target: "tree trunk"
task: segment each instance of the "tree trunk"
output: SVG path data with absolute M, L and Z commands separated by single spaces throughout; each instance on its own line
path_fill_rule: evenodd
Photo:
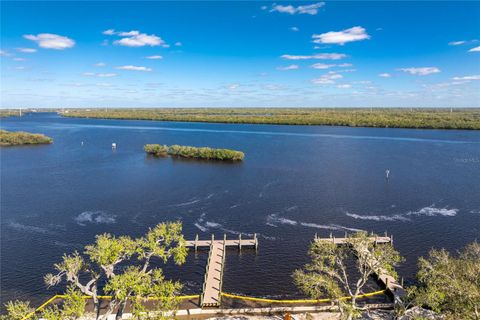
M 107 320 L 108 316 L 112 314 L 113 312 L 113 311 L 118 304 L 118 301 L 113 299 L 112 299 L 109 304 L 105 314 L 99 317 L 99 320 Z
M 121 303 L 117 312 L 116 316 L 116 320 L 121 320 L 122 316 L 126 306 L 128 298 L 125 298 Z

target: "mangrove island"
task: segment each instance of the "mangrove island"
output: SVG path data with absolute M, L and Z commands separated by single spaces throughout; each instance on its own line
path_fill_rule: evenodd
M 215 160 L 238 161 L 242 161 L 245 156 L 243 152 L 234 150 L 226 149 L 218 149 L 206 147 L 198 147 L 186 146 L 174 145 L 170 146 L 157 144 L 148 144 L 144 146 L 144 151 L 149 154 L 157 156 L 165 156 L 169 155 L 173 157 L 177 157 L 198 159 Z
M 11 146 L 24 145 L 45 144 L 49 144 L 53 142 L 53 139 L 49 137 L 42 134 L 38 134 L 19 131 L 17 132 L 12 132 L 4 130 L 0 130 L 0 146 Z

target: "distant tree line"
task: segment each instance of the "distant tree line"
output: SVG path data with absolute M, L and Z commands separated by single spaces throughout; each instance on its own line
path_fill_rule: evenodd
M 155 144 L 148 144 L 144 146 L 144 151 L 150 154 L 157 156 L 165 156 L 169 155 L 173 157 L 192 158 L 196 159 L 219 160 L 242 161 L 245 156 L 243 152 L 234 150 L 226 149 L 218 149 L 206 147 L 197 147 L 187 146 L 173 145 L 171 146 Z
M 230 123 L 301 125 L 321 125 L 363 127 L 405 128 L 444 129 L 459 129 L 480 130 L 480 108 L 449 109 L 445 108 L 174 108 L 152 109 L 118 109 L 74 109 L 59 113 L 66 117 L 98 118 L 107 119 L 125 119 L 171 121 Z
M 19 131 L 20 132 L 12 132 L 4 130 L 0 130 L 0 146 L 12 146 L 19 145 L 42 144 L 49 144 L 53 142 L 53 139 L 42 134 L 37 134 Z

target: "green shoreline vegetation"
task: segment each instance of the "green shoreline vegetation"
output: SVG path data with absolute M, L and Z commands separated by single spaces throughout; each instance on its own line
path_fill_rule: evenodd
M 214 160 L 235 161 L 242 161 L 244 158 L 244 153 L 240 151 L 225 149 L 218 149 L 206 147 L 198 147 L 186 146 L 174 145 L 170 146 L 157 144 L 148 144 L 144 146 L 144 151 L 149 154 L 163 157 L 169 155 L 173 157 L 191 158 L 198 159 Z
M 42 134 L 38 134 L 19 131 L 17 132 L 12 132 L 4 130 L 0 130 L 0 146 L 9 146 L 26 145 L 45 144 L 49 144 L 53 142 L 53 139 L 49 137 Z
M 461 108 L 456 109 L 438 108 L 167 108 L 145 109 L 117 109 L 71 109 L 59 113 L 63 116 L 68 117 L 109 119 L 151 120 L 164 121 L 225 123 L 256 124 L 303 125 L 321 125 L 363 127 L 399 128 L 450 129 L 480 130 L 480 108 Z

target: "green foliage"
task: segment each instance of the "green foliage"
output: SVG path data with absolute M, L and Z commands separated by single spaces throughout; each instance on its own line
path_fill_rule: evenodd
M 79 318 L 84 315 L 85 311 L 86 302 L 81 293 L 72 286 L 69 286 L 67 290 L 65 299 L 61 305 L 56 305 L 50 306 L 43 310 L 41 314 L 41 318 L 48 320 L 74 320 Z
M 176 304 L 176 296 L 182 287 L 180 283 L 165 280 L 161 269 L 151 267 L 150 262 L 152 258 L 156 258 L 166 263 L 171 259 L 178 265 L 184 264 L 187 254 L 186 243 L 182 234 L 182 222 L 169 222 L 159 224 L 150 230 L 142 237 L 135 239 L 125 236 L 116 237 L 109 234 L 98 235 L 94 244 L 85 247 L 85 256 L 81 256 L 77 251 L 70 255 L 64 255 L 62 262 L 55 265 L 56 274 L 45 275 L 45 281 L 49 286 L 58 284 L 62 279 L 66 279 L 69 284 L 77 288 L 82 293 L 93 297 L 95 308 L 98 309 L 99 302 L 98 300 L 99 290 L 97 286 L 100 281 L 104 282 L 103 292 L 110 294 L 112 298 L 109 302 L 106 313 L 100 316 L 100 319 L 106 319 L 118 306 L 122 310 L 129 298 L 133 303 L 139 318 L 144 309 L 143 302 L 148 298 L 157 297 L 159 302 L 154 304 L 156 308 L 163 308 L 159 311 L 174 311 Z M 76 295 L 77 291 L 70 290 L 70 300 L 66 300 L 62 308 L 54 307 L 46 311 L 52 320 L 56 320 L 58 316 L 75 316 L 82 306 Z M 117 268 L 121 262 L 123 268 Z
M 20 132 L 11 132 L 4 130 L 0 130 L 0 146 L 13 146 L 18 145 L 41 144 L 49 144 L 53 142 L 53 139 L 42 134 L 36 134 L 24 132 L 18 131 Z
M 168 152 L 168 146 L 164 145 L 154 144 L 146 144 L 144 147 L 144 151 L 150 154 L 152 154 L 156 156 L 160 156 L 162 157 L 167 156 Z
M 148 144 L 144 146 L 145 152 L 158 156 L 164 156 L 168 154 L 174 157 L 193 158 L 199 159 L 220 160 L 240 161 L 244 159 L 244 153 L 239 151 L 232 150 L 226 149 L 217 149 L 206 147 L 197 147 L 187 146 L 173 145 L 169 147 L 165 145 L 152 144 Z
M 349 319 L 359 315 L 356 299 L 362 293 L 362 289 L 371 275 L 382 270 L 393 271 L 394 266 L 398 264 L 402 259 L 397 251 L 389 244 L 375 245 L 374 240 L 365 232 L 359 232 L 348 236 L 345 244 L 337 245 L 329 241 L 316 241 L 312 243 L 309 252 L 312 261 L 305 266 L 303 270 L 296 270 L 293 275 L 294 281 L 299 288 L 311 298 L 316 299 L 327 297 L 335 301 L 344 315 Z M 358 279 L 353 279 L 348 273 L 348 259 L 353 258 L 357 259 L 355 265 L 358 272 Z M 351 297 L 349 301 L 340 300 L 339 298 L 345 295 Z
M 99 109 L 88 110 L 83 109 L 69 110 L 61 115 L 71 117 L 150 120 L 228 123 L 275 124 L 294 125 L 327 125 L 361 127 L 422 128 L 435 129 L 461 129 L 480 130 L 480 109 L 476 108 L 460 109 L 454 109 L 452 113 L 446 108 L 322 108 L 173 108 L 151 109 L 121 109 Z
M 5 304 L 6 311 L 6 315 L 0 315 L 0 320 L 22 320 L 26 316 L 34 311 L 34 309 L 30 307 L 30 302 L 28 301 L 22 301 L 16 300 L 14 301 L 10 301 Z
M 445 314 L 452 319 L 480 319 L 480 244 L 475 241 L 464 248 L 457 257 L 450 255 L 445 249 L 439 250 L 432 249 L 427 258 L 420 258 L 418 264 L 419 270 L 417 274 L 417 278 L 419 282 L 419 286 L 407 288 L 408 296 L 414 304 L 421 306 L 425 305 L 440 313 Z

